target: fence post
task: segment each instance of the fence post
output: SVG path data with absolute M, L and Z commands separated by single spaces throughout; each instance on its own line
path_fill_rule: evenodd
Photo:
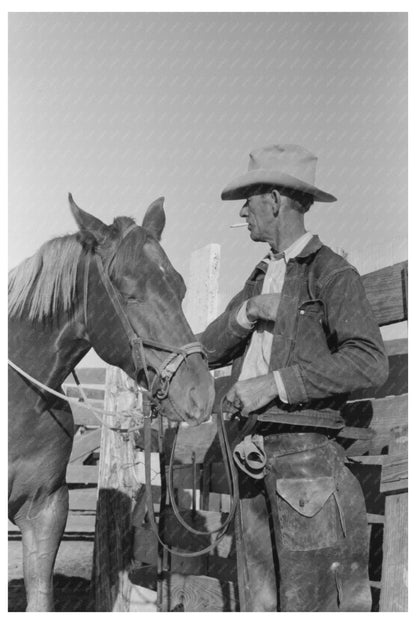
M 407 466 L 408 444 L 408 429 L 406 425 L 396 427 L 391 430 L 391 440 L 389 446 L 389 453 L 382 470 L 380 491 L 386 493 L 383 547 L 383 555 L 380 606 L 380 612 L 404 612 L 408 610 L 408 498 L 407 483 L 408 471 Z
M 218 289 L 220 265 L 220 244 L 210 244 L 193 252 L 190 261 L 190 275 L 188 285 L 188 291 L 184 306 L 185 314 L 194 333 L 202 332 L 208 324 L 217 317 L 218 303 Z
M 131 583 L 128 577 L 132 551 L 132 526 L 131 517 L 134 498 L 140 486 L 136 480 L 133 438 L 131 434 L 122 435 L 108 427 L 128 427 L 130 418 L 105 414 L 104 421 L 107 426 L 102 426 L 98 482 L 96 524 L 93 565 L 92 585 L 95 596 L 95 611 L 129 611 L 130 603 Z M 119 368 L 108 366 L 106 373 L 106 383 L 104 409 L 115 412 L 128 409 L 141 407 L 140 396 L 133 381 Z

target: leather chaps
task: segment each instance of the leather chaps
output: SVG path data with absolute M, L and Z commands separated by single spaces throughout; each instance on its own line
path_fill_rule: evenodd
M 264 480 L 260 482 L 242 477 L 240 506 L 244 555 L 247 565 L 249 596 L 247 602 L 248 610 L 257 611 L 309 612 L 314 611 L 371 611 L 371 596 L 368 574 L 368 532 L 364 499 L 359 483 L 344 464 L 343 449 L 320 433 L 280 433 L 266 436 L 264 440 L 267 462 Z M 253 482 L 247 489 L 247 481 Z

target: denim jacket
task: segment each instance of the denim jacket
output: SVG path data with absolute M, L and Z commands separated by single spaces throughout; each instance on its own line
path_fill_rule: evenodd
M 259 420 L 298 425 L 340 429 L 344 424 L 340 411 L 352 391 L 381 385 L 388 376 L 388 362 L 379 328 L 375 320 L 358 272 L 343 258 L 322 243 L 315 235 L 297 257 L 288 261 L 275 324 L 269 371 L 279 371 L 287 393 L 288 405 L 276 399 L 258 413 Z M 218 368 L 232 363 L 231 384 L 238 380 L 245 352 L 248 347 L 252 330 L 245 329 L 238 324 L 236 316 L 241 305 L 246 299 L 261 293 L 267 264 L 261 260 L 249 277 L 244 287 L 231 301 L 224 312 L 206 328 L 200 339 L 207 352 L 210 368 Z

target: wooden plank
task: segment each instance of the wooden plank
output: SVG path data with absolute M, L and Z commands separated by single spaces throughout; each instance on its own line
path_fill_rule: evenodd
M 90 388 L 86 387 L 84 389 L 86 395 L 88 399 L 100 400 L 104 400 L 105 391 L 104 387 L 100 388 L 101 387 L 94 387 Z M 77 386 L 66 386 L 66 393 L 68 397 L 77 398 L 82 398 L 81 393 Z
M 372 428 L 354 427 L 345 426 L 336 434 L 337 438 L 359 440 L 371 440 L 375 437 L 375 432 Z
M 385 520 L 385 516 L 381 514 L 373 514 L 367 513 L 367 522 L 370 524 L 384 524 Z
M 96 429 L 83 434 L 75 438 L 72 451 L 70 458 L 70 463 L 81 463 L 95 450 L 100 447 L 101 433 L 100 429 Z
M 85 511 L 94 512 L 95 515 L 97 500 L 97 491 L 95 487 L 89 487 L 91 488 L 75 489 L 69 489 L 69 509 L 72 511 Z
M 71 391 L 74 389 L 78 389 L 80 392 L 81 397 L 82 395 L 81 389 L 84 393 L 88 395 L 88 391 L 93 390 L 100 390 L 104 392 L 105 392 L 105 385 L 100 383 L 101 384 L 89 383 L 84 383 L 80 384 L 80 386 L 74 382 L 70 383 L 66 382 L 62 385 L 65 389 L 71 389 Z
M 352 461 L 352 462 L 361 464 L 366 465 L 375 465 L 382 466 L 389 456 L 385 455 L 377 455 L 355 456 L 348 455 L 347 459 Z
M 81 514 L 69 513 L 67 523 L 65 529 L 65 534 L 76 533 L 87 533 L 94 534 L 95 530 L 95 526 L 96 518 L 95 514 Z
M 383 549 L 383 561 L 382 584 L 380 602 L 380 612 L 406 612 L 408 608 L 408 581 L 407 570 L 408 536 L 407 531 L 408 493 L 389 495 L 386 500 L 386 516 Z
M 71 410 L 74 418 L 74 422 L 76 426 L 95 427 L 100 427 L 101 424 L 93 412 L 87 408 L 81 403 L 77 404 L 71 404 Z M 103 400 L 90 401 L 94 406 L 103 409 Z
M 390 431 L 393 426 L 403 425 L 407 423 L 408 411 L 408 396 L 405 394 L 400 396 L 350 402 L 342 409 L 342 416 L 345 420 L 346 426 L 370 428 L 376 432 L 376 436 L 368 442 L 367 451 L 374 455 L 380 454 L 388 445 L 390 438 Z
M 106 371 L 106 367 L 104 365 L 101 367 L 88 367 L 80 368 L 76 369 L 76 373 L 81 384 L 105 384 Z M 74 384 L 75 382 L 73 376 L 70 374 L 64 383 Z
M 408 489 L 408 455 L 407 452 L 400 455 L 388 455 L 383 466 L 381 478 L 380 491 L 385 493 L 393 491 L 406 490 Z
M 400 338 L 402 339 L 397 339 L 386 341 L 384 343 L 386 351 L 388 356 L 408 354 L 408 338 Z
M 362 279 L 366 293 L 378 324 L 381 326 L 407 320 L 406 274 L 408 261 L 406 261 L 363 275 Z
M 10 535 L 21 534 L 21 532 L 18 526 L 13 523 L 9 520 L 8 521 L 8 532 Z
M 408 608 L 408 572 L 407 568 L 408 550 L 408 493 L 404 492 L 399 494 L 391 494 L 386 497 L 383 550 L 382 581 L 380 600 L 380 611 L 385 612 L 405 612 Z M 402 457 L 408 449 L 407 427 L 396 427 L 392 432 L 389 448 L 389 455 Z
M 98 480 L 98 466 L 87 466 L 76 464 L 69 464 L 67 469 L 66 480 L 68 484 L 97 484 Z
M 167 611 L 181 610 L 188 612 L 229 612 L 238 610 L 238 604 L 235 586 L 230 582 L 223 582 L 207 576 L 185 576 L 173 573 L 166 575 L 163 584 L 168 595 Z

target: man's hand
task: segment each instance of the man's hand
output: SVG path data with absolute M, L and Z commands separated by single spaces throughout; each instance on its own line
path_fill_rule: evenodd
M 248 299 L 246 309 L 247 318 L 252 322 L 260 320 L 276 322 L 277 312 L 281 297 L 280 293 L 275 293 L 273 294 L 264 294 L 255 296 Z
M 226 396 L 226 400 L 231 404 L 245 416 L 265 406 L 278 396 L 278 391 L 273 373 L 265 375 L 240 381 L 239 381 L 230 389 Z

